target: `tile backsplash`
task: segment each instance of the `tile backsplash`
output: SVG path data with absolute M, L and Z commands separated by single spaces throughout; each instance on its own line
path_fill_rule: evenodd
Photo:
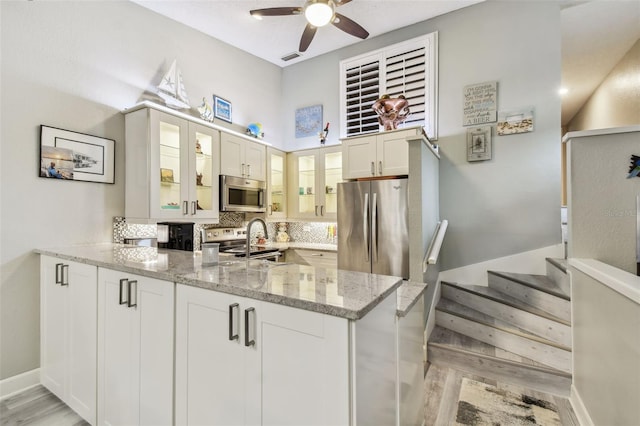
M 316 222 L 285 222 L 287 227 L 287 232 L 291 242 L 319 243 L 320 244 L 337 244 L 337 228 L 336 223 Z M 157 238 L 157 228 L 156 224 L 139 224 L 127 223 L 124 217 L 116 216 L 113 220 L 113 243 L 123 243 L 125 238 Z M 196 223 L 194 226 L 194 247 L 200 247 L 200 230 L 203 228 L 209 228 L 232 227 L 236 228 L 243 227 L 248 223 L 243 213 L 221 212 L 219 224 L 200 224 Z M 268 233 L 271 241 L 275 240 L 280 222 L 267 222 Z M 261 231 L 261 227 L 255 226 L 252 233 L 255 237 L 256 233 Z

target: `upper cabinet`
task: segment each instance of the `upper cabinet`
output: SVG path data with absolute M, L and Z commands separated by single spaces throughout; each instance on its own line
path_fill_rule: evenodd
M 352 179 L 370 177 L 408 175 L 408 145 L 406 141 L 406 137 L 420 135 L 424 132 L 421 126 L 404 129 L 342 139 L 343 159 L 343 179 Z
M 338 145 L 322 148 L 292 152 L 288 154 L 289 178 L 289 195 L 288 218 L 335 221 L 337 217 L 337 184 L 342 181 L 342 147 Z
M 230 133 L 222 132 L 221 137 L 221 174 L 258 180 L 266 181 L 266 145 L 259 143 L 250 141 Z
M 267 178 L 267 219 L 272 220 L 284 220 L 286 217 L 286 200 L 286 153 L 277 149 L 269 147 L 267 150 L 267 168 L 268 173 Z
M 181 117 L 152 108 L 145 107 L 127 112 L 125 117 L 126 131 L 125 155 L 126 161 L 125 206 L 125 216 L 131 221 L 148 221 L 172 219 L 206 220 L 213 224 L 219 220 L 218 197 L 218 176 L 220 172 L 220 132 L 216 129 L 205 126 Z

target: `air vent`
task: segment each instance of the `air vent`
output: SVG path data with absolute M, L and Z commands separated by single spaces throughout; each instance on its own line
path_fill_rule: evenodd
M 297 58 L 301 56 L 299 53 L 295 52 L 283 56 L 281 59 L 284 61 L 288 61 Z

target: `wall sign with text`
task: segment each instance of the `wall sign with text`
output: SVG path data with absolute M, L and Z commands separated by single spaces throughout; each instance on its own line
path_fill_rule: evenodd
M 464 86 L 464 109 L 463 126 L 472 126 L 487 123 L 492 123 L 497 121 L 497 81 L 494 81 Z

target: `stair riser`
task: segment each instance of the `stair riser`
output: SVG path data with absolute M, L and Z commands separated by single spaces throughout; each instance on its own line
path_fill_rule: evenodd
M 563 320 L 567 321 L 571 321 L 570 308 L 570 301 L 554 296 L 500 276 L 489 274 L 489 287 L 515 298 L 521 301 L 551 314 Z
M 441 288 L 442 293 L 442 297 L 449 299 L 483 313 L 513 325 L 536 335 L 567 347 L 571 347 L 571 330 L 568 326 L 513 307 L 487 298 L 479 295 L 455 288 L 444 283 Z
M 556 283 L 563 293 L 569 296 L 571 295 L 570 290 L 570 284 L 568 275 L 557 267 L 551 263 L 547 262 L 546 267 L 546 273 L 549 278 Z
M 472 338 L 530 359 L 559 370 L 569 373 L 571 372 L 571 352 L 538 342 L 501 330 L 438 310 L 436 310 L 436 323 L 440 326 Z
M 515 365 L 496 358 L 480 357 L 475 354 L 470 354 L 456 350 L 428 344 L 428 358 L 431 363 L 452 368 L 491 379 L 520 386 L 539 391 L 566 397 L 570 395 L 571 378 L 531 368 L 526 365 Z

